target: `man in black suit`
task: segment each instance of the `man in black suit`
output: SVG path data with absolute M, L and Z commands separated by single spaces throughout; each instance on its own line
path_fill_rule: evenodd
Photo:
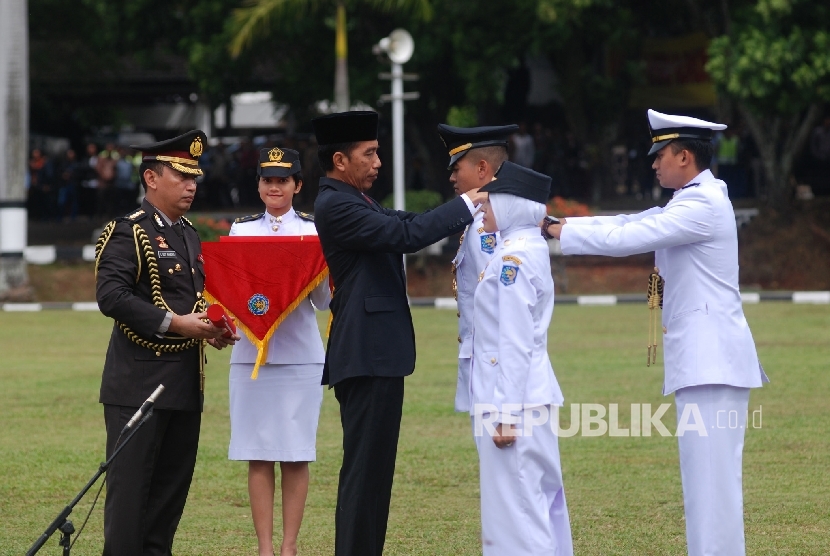
M 126 423 L 160 383 L 166 388 L 155 404 L 154 414 L 121 451 L 106 474 L 107 492 L 104 515 L 104 556 L 169 556 L 186 500 L 196 460 L 204 388 L 203 349 L 205 341 L 220 350 L 240 338 L 222 339 L 223 330 L 205 322 L 204 272 L 199 235 L 184 217 L 193 200 L 196 188 L 195 176 L 203 174 L 197 160 L 208 140 L 203 132 L 196 130 L 164 142 L 130 147 L 143 152 L 140 176 L 147 195 L 140 209 L 107 224 L 96 246 L 96 296 L 101 312 L 115 320 L 105 361 L 100 394 L 107 434 L 106 457 L 114 451 Z
M 344 454 L 338 490 L 335 555 L 340 556 L 381 556 L 384 546 L 404 392 L 404 378 L 415 370 L 415 337 L 407 298 L 403 253 L 412 253 L 461 230 L 472 221 L 475 206 L 487 198 L 475 189 L 433 210 L 420 214 L 385 209 L 367 195 L 382 165 L 378 156 L 377 128 L 378 116 L 376 112 L 350 112 L 329 115 L 313 120 L 321 166 L 325 172 L 315 204 L 315 222 L 335 290 L 331 301 L 332 321 L 322 383 L 331 385 L 340 404 Z

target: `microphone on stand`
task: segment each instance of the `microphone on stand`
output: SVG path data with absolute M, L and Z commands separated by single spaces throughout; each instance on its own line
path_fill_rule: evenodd
M 212 304 L 207 309 L 207 314 L 208 318 L 215 327 L 225 329 L 226 331 L 223 335 L 224 338 L 231 338 L 236 332 L 236 327 L 232 320 L 227 315 L 221 305 L 217 304 Z
M 151 411 L 156 400 L 165 389 L 164 385 L 160 384 L 142 405 L 125 426 L 121 433 L 122 435 L 131 428 L 146 414 Z

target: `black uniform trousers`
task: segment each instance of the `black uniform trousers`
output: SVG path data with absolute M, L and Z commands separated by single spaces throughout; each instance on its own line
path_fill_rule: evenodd
M 381 556 L 385 539 L 396 458 L 404 393 L 404 377 L 356 377 L 344 380 L 334 385 L 335 395 L 339 403 L 343 435 L 343 462 L 340 473 L 336 514 L 335 556 Z
M 155 409 L 152 415 L 114 460 L 106 476 L 107 492 L 104 511 L 104 556 L 170 556 L 175 533 L 184 509 L 196 461 L 201 419 L 201 412 Z M 104 404 L 104 416 L 107 433 L 107 458 L 113 451 L 120 432 L 138 408 Z

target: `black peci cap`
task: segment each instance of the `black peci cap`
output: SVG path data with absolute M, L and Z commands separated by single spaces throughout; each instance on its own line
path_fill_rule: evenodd
M 183 173 L 194 175 L 204 175 L 198 164 L 198 160 L 207 144 L 207 136 L 202 130 L 193 130 L 174 138 L 155 143 L 140 145 L 130 145 L 130 148 L 142 152 L 142 161 L 159 161 Z
M 260 150 L 259 162 L 257 175 L 264 177 L 287 177 L 299 173 L 301 169 L 299 154 L 297 151 L 290 149 L 282 149 L 275 147 L 270 149 L 264 148 Z
M 318 145 L 327 145 L 378 140 L 378 113 L 371 111 L 352 111 L 332 114 L 313 119 L 312 123 Z
M 510 135 L 518 131 L 519 127 L 514 124 L 502 126 L 488 126 L 465 128 L 451 126 L 439 123 L 438 132 L 449 153 L 450 159 L 448 167 L 450 168 L 471 149 L 490 146 L 502 146 L 507 148 Z
M 482 187 L 481 191 L 489 193 L 500 193 L 509 194 L 545 204 L 549 198 L 551 185 L 550 177 L 506 160 L 502 165 L 491 182 Z

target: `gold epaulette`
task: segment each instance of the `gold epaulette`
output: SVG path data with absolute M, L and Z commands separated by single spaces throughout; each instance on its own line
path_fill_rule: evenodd
M 309 213 L 299 211 L 295 211 L 298 217 L 302 219 L 307 221 L 314 222 L 314 215 Z
M 253 215 L 245 216 L 237 218 L 233 221 L 236 223 L 242 223 L 254 221 L 259 219 L 266 213 L 259 213 Z

